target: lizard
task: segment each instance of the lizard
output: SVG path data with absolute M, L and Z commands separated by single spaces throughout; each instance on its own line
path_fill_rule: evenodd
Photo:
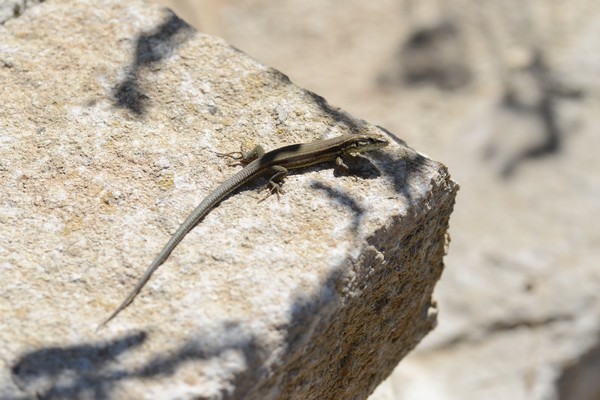
M 281 185 L 289 169 L 293 169 L 311 166 L 317 164 L 334 161 L 337 167 L 346 171 L 349 169 L 343 161 L 341 157 L 346 155 L 355 156 L 362 153 L 387 146 L 389 141 L 379 136 L 367 134 L 348 134 L 328 139 L 317 140 L 313 142 L 287 145 L 265 153 L 264 149 L 259 145 L 246 154 L 239 152 L 218 155 L 223 156 L 228 156 L 237 160 L 245 167 L 226 180 L 204 198 L 200 204 L 193 210 L 179 227 L 150 265 L 126 298 L 112 314 L 98 326 L 99 330 L 132 303 L 158 267 L 163 264 L 176 247 L 183 239 L 208 213 L 233 192 L 269 172 L 273 173 L 266 186 L 270 191 L 267 197 L 274 193 L 282 193 Z M 241 154 L 233 157 L 232 154 Z

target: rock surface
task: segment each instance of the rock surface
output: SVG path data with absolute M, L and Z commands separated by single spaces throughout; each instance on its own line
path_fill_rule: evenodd
M 457 188 L 443 165 L 421 156 L 390 133 L 332 107 L 320 97 L 291 84 L 283 74 L 262 65 L 219 39 L 198 33 L 168 11 L 140 2 L 52 1 L 37 6 L 0 26 L 0 277 L 0 399 L 41 398 L 243 398 L 254 399 L 365 398 L 393 368 L 435 325 L 437 310 L 430 294 L 442 271 L 448 221 Z M 96 331 L 97 325 L 118 305 L 172 233 L 203 196 L 236 170 L 216 155 L 260 143 L 269 148 L 360 131 L 388 135 L 392 145 L 351 163 L 358 177 L 335 176 L 329 167 L 314 167 L 287 177 L 283 199 L 270 198 L 259 204 L 261 181 L 225 201 L 187 236 L 130 307 L 104 329 Z
M 445 160 L 461 188 L 451 224 L 452 243 L 442 280 L 435 290 L 440 310 L 439 325 L 398 367 L 394 374 L 373 394 L 373 399 L 526 400 L 595 400 L 599 399 L 600 331 L 600 224 L 600 169 L 597 162 L 600 145 L 600 2 L 594 0 L 548 1 L 399 0 L 345 0 L 342 8 L 338 0 L 198 0 L 172 0 L 201 30 L 218 35 L 264 63 L 286 72 L 298 85 L 314 90 L 348 111 L 399 133 L 412 145 L 435 159 Z

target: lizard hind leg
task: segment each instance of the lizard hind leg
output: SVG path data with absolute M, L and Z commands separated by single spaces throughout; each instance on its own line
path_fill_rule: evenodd
M 231 166 L 235 166 L 240 165 L 244 166 L 265 154 L 265 151 L 263 147 L 259 145 L 255 146 L 253 149 L 247 152 L 243 151 L 242 145 L 240 145 L 240 151 L 231 152 L 225 153 L 214 153 L 219 157 L 225 158 L 226 157 L 235 161 L 227 165 Z
M 276 194 L 279 200 L 281 194 L 285 193 L 282 188 L 283 181 L 287 175 L 288 171 L 285 167 L 279 166 L 273 166 L 272 169 L 274 174 L 269 180 L 265 187 L 269 191 L 267 195 L 258 202 L 262 202 L 271 196 L 271 195 Z

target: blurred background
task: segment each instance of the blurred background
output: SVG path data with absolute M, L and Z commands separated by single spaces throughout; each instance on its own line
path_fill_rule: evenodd
M 264 64 L 281 70 L 296 84 L 322 95 L 333 105 L 395 133 L 415 149 L 448 165 L 452 176 L 461 186 L 451 223 L 451 241 L 444 274 L 434 293 L 440 310 L 438 326 L 372 395 L 370 399 L 551 399 L 600 400 L 600 392 L 600 96 L 600 2 L 596 0 L 375 0 L 195 0 L 158 0 L 202 32 L 219 36 Z

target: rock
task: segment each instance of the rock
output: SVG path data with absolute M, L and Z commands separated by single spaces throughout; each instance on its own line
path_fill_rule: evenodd
M 43 3 L 0 27 L 0 182 L 0 316 L 0 398 L 240 398 L 251 399 L 366 398 L 397 364 L 436 324 L 436 309 L 431 292 L 442 271 L 448 222 L 457 188 L 443 165 L 418 154 L 388 132 L 336 109 L 318 96 L 292 84 L 282 73 L 264 66 L 219 39 L 198 33 L 170 12 L 144 3 L 60 1 Z M 184 239 L 130 307 L 104 329 L 96 331 L 97 326 L 119 304 L 180 223 L 208 192 L 237 170 L 217 155 L 259 142 L 269 149 L 288 144 L 359 132 L 389 136 L 391 146 L 350 163 L 358 177 L 336 176 L 324 165 L 289 175 L 281 201 L 274 197 L 258 204 L 264 179 L 224 201 Z

